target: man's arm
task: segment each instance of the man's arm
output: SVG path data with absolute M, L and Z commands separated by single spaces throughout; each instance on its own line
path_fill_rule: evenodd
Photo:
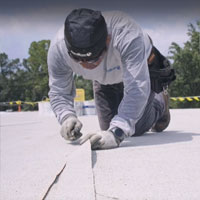
M 81 144 L 90 139 L 92 150 L 103 149 L 107 149 L 114 148 L 118 147 L 125 137 L 133 135 L 135 130 L 135 125 L 143 113 L 150 93 L 150 81 L 147 63 L 147 60 L 145 54 L 144 42 L 142 41 L 142 37 L 137 37 L 133 42 L 129 44 L 125 51 L 122 51 L 122 60 L 124 73 L 123 77 L 124 87 L 124 96 L 122 100 L 118 109 L 118 113 L 112 120 L 109 129 L 106 131 L 101 131 L 94 133 L 88 134 L 81 139 Z
M 50 101 L 52 108 L 60 124 L 62 124 L 65 119 L 70 115 L 76 115 L 75 112 L 73 104 L 74 104 L 75 89 L 73 77 L 73 73 L 71 69 L 63 58 L 61 54 L 59 54 L 59 51 L 57 45 L 52 45 L 54 46 L 50 46 L 50 48 L 48 52 L 48 63 L 49 81 L 49 85 L 50 89 L 49 93 Z
M 50 89 L 49 94 L 51 106 L 61 126 L 60 134 L 64 139 L 72 141 L 77 139 L 81 137 L 82 135 L 80 131 L 82 127 L 82 123 L 77 119 L 74 108 L 75 86 L 74 87 L 73 73 L 71 69 L 63 58 L 61 53 L 59 53 L 58 47 L 55 45 L 50 47 L 48 54 L 48 61 L 49 79 L 49 83 Z
M 145 54 L 145 48 L 144 39 L 142 34 L 138 34 L 133 40 L 131 38 L 133 34 L 130 30 L 123 38 L 120 43 L 117 47 L 119 50 L 121 55 L 123 68 L 124 72 L 123 76 L 124 88 L 124 96 L 120 104 L 118 110 L 118 114 L 111 120 L 110 128 L 115 127 L 119 127 L 125 132 L 126 136 L 130 136 L 134 134 L 135 130 L 135 125 L 143 113 L 150 93 L 150 81 L 148 69 L 147 58 Z
M 101 131 L 96 133 L 85 135 L 87 136 L 81 141 L 85 141 L 84 139 L 90 139 L 91 143 L 92 149 L 105 149 L 118 147 L 123 140 L 125 136 L 132 136 L 135 132 L 135 125 L 142 115 L 144 111 L 150 92 L 150 80 L 148 68 L 147 59 L 150 53 L 152 45 L 150 43 L 149 39 L 143 33 L 140 27 L 136 24 L 132 18 L 123 13 L 118 13 L 112 17 L 112 35 L 113 45 L 118 51 L 120 55 L 123 69 L 124 96 L 119 106 L 118 110 L 118 114 L 113 118 L 107 131 Z

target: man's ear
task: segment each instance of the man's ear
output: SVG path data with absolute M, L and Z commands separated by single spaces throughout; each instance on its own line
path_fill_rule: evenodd
M 111 35 L 108 35 L 106 40 L 106 44 L 108 47 L 111 40 Z

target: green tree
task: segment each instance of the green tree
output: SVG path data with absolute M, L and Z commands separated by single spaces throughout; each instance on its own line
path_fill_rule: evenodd
M 19 59 L 16 59 L 10 60 L 7 55 L 8 54 L 2 53 L 0 55 L 0 102 L 5 102 L 18 100 L 19 99 L 19 95 L 22 91 L 17 87 L 18 81 L 17 83 L 17 78 L 16 73 L 20 70 L 21 64 Z
M 177 77 L 173 84 L 172 85 L 170 91 L 171 96 L 199 96 L 200 94 L 200 21 L 197 21 L 196 25 L 190 24 L 188 26 L 188 32 L 189 40 L 185 43 L 183 48 L 182 48 L 176 43 L 174 41 L 170 47 L 170 52 L 172 55 L 170 58 L 174 61 L 173 66 L 176 72 Z M 198 102 L 192 101 L 194 102 L 183 101 L 185 102 L 177 102 L 172 105 L 176 106 L 181 107 L 183 108 L 188 107 L 200 107 L 200 103 Z
M 50 42 L 49 40 L 41 40 L 43 41 L 36 42 L 32 42 L 30 47 L 29 50 L 29 55 L 28 59 L 24 59 L 23 61 L 23 65 L 25 68 L 27 72 L 27 81 L 25 91 L 26 100 L 29 101 L 38 101 L 42 100 L 43 97 L 48 95 L 49 88 L 48 85 L 48 76 L 47 57 L 47 53 L 49 48 Z
M 85 90 L 85 98 L 86 100 L 90 100 L 94 98 L 93 95 L 93 90 L 92 81 L 90 80 L 86 80 L 82 78 L 84 77 L 80 76 L 77 76 L 76 74 L 75 78 L 75 82 L 76 88 L 81 88 Z

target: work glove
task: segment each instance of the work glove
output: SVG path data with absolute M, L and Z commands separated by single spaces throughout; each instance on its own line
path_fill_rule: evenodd
M 77 119 L 78 118 L 74 116 L 70 116 L 63 122 L 60 132 L 62 136 L 63 137 L 67 140 L 73 141 L 76 140 L 82 136 L 82 133 L 80 131 L 82 127 L 82 123 Z
M 119 146 L 120 142 L 117 141 L 115 137 L 111 131 L 99 131 L 95 133 L 90 133 L 84 136 L 83 137 L 80 142 L 81 145 L 89 139 L 90 141 L 92 150 L 103 149 L 108 149 L 115 148 Z

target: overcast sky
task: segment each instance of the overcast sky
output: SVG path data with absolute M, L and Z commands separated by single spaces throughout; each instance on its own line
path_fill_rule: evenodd
M 22 59 L 28 57 L 28 49 L 32 41 L 39 41 L 45 39 L 52 39 L 55 35 L 57 31 L 63 24 L 67 15 L 72 9 L 81 7 L 90 8 L 103 11 L 114 10 L 119 10 L 124 11 L 131 15 L 152 38 L 156 47 L 165 55 L 167 55 L 169 47 L 172 42 L 175 42 L 182 46 L 188 40 L 187 31 L 188 27 L 186 26 L 190 23 L 196 24 L 196 21 L 200 19 L 200 0 L 191 0 L 186 2 L 173 0 L 163 1 L 159 0 L 155 1 L 133 0 L 101 0 L 97 1 L 93 0 L 54 0 L 56 1 L 50 0 L 30 0 L 32 1 L 24 0 L 11 0 L 4 1 L 0 0 L 0 53 L 4 52 L 8 55 L 10 59 L 18 58 Z

